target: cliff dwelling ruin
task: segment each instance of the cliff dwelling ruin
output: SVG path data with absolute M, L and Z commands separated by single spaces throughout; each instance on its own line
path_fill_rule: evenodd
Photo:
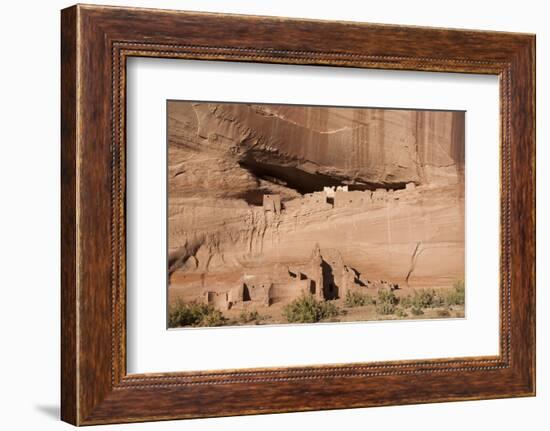
M 464 280 L 464 112 L 321 107 L 170 101 L 168 107 L 168 294 L 170 307 L 198 304 L 220 313 L 218 321 L 233 325 L 250 324 L 249 314 L 260 324 L 292 323 L 290 307 L 304 298 L 320 308 L 325 302 L 334 305 L 330 321 L 390 319 L 414 315 L 404 304 L 418 292 L 431 291 L 443 298 Z M 443 313 L 462 318 L 464 305 L 439 302 L 440 308 L 425 309 L 413 318 L 431 318 Z M 392 305 L 382 309 L 379 304 L 389 294 Z M 196 326 L 217 326 L 208 320 Z M 330 320 L 321 313 L 320 321 Z

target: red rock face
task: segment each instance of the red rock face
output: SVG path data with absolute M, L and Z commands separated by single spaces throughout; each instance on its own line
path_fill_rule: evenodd
M 421 184 L 434 183 L 439 175 L 448 176 L 449 166 L 460 172 L 464 164 L 464 112 L 453 112 L 305 107 L 270 105 L 175 103 L 171 110 L 169 129 L 174 143 L 192 143 L 222 150 L 230 150 L 239 160 L 263 163 L 280 167 L 295 167 L 306 173 L 325 174 L 338 179 L 351 182 L 392 186 L 410 182 Z
M 283 286 L 285 267 L 305 264 L 314 248 L 337 251 L 345 266 L 367 278 L 389 280 L 404 287 L 448 287 L 456 280 L 464 278 L 464 112 L 455 112 L 265 105 L 170 102 L 168 106 L 168 159 L 170 292 L 189 301 L 207 292 L 229 292 L 241 283 L 243 275 L 267 278 Z M 348 186 L 348 191 L 325 192 L 324 187 Z

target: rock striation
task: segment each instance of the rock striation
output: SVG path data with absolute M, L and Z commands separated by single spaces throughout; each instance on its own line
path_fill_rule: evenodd
M 168 102 L 168 227 L 170 295 L 188 300 L 199 298 L 224 310 L 250 301 L 269 306 L 275 302 L 286 301 L 305 291 L 324 299 L 340 297 L 349 289 L 383 286 L 371 280 L 391 280 L 388 284 L 403 287 L 445 287 L 464 276 L 464 113 L 456 112 L 183 102 Z M 325 283 L 333 276 L 332 287 Z

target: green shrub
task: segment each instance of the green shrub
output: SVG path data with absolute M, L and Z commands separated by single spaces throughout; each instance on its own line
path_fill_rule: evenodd
M 198 326 L 204 326 L 208 327 L 215 326 L 222 326 L 226 324 L 227 320 L 220 311 L 213 309 L 203 316 L 202 320 Z
M 176 327 L 191 326 L 195 327 L 200 326 L 220 326 L 225 325 L 226 321 L 221 312 L 215 309 L 210 305 L 202 304 L 194 302 L 186 303 L 180 300 L 169 308 L 169 327 Z
M 378 314 L 383 315 L 390 315 L 394 313 L 396 309 L 396 305 L 389 303 L 379 303 L 381 304 L 377 304 L 376 311 Z
M 399 304 L 404 308 L 409 308 L 413 306 L 412 300 L 412 296 L 410 295 L 405 296 L 407 297 L 403 297 L 399 298 Z
M 375 302 L 372 297 L 366 294 L 360 292 L 356 292 L 348 291 L 345 298 L 345 307 L 357 307 L 362 306 L 371 305 Z
M 376 310 L 378 314 L 387 315 L 392 314 L 395 312 L 397 304 L 399 301 L 395 294 L 391 290 L 387 289 L 378 289 L 378 297 L 376 301 Z
M 452 290 L 446 294 L 445 299 L 445 303 L 450 306 L 451 305 L 465 305 L 465 287 L 464 280 L 459 280 L 454 283 Z
M 432 306 L 436 297 L 435 290 L 431 289 L 422 289 L 414 292 L 412 300 L 413 306 L 420 308 L 428 308 Z
M 406 308 L 410 308 L 413 307 L 419 309 L 443 307 L 447 307 L 455 305 L 465 305 L 465 289 L 463 280 L 459 280 L 454 283 L 452 291 L 448 289 L 444 290 L 424 289 L 416 290 L 413 295 L 409 295 L 400 299 L 400 305 Z
M 445 297 L 440 292 L 436 292 L 436 294 L 432 302 L 431 308 L 432 307 L 442 307 L 446 305 Z
M 410 295 L 404 298 L 402 298 L 401 303 L 404 307 L 413 307 L 422 309 L 425 308 L 431 308 L 440 307 L 446 305 L 445 297 L 439 292 L 433 289 L 421 289 L 415 291 L 412 296 Z
M 343 313 L 331 301 L 317 301 L 311 294 L 300 297 L 284 307 L 283 314 L 289 323 L 314 323 L 325 319 L 333 318 Z

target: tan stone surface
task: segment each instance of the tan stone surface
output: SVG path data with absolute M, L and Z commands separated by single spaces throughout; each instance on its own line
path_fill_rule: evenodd
M 271 286 L 253 292 L 257 301 L 264 301 L 263 295 L 270 295 L 272 303 L 289 300 L 304 290 L 319 294 L 307 284 L 317 276 L 303 271 L 305 279 L 294 279 L 288 273 L 311 265 L 315 250 L 326 261 L 333 259 L 338 287 L 363 280 L 367 283 L 384 280 L 403 289 L 419 287 L 449 288 L 455 280 L 464 279 L 464 113 L 446 112 L 178 102 L 168 102 L 169 163 L 168 168 L 169 209 L 168 238 L 169 247 L 170 299 L 178 297 L 188 300 L 211 298 L 209 302 L 221 309 L 220 297 L 236 304 L 243 298 L 242 286 L 261 279 Z

